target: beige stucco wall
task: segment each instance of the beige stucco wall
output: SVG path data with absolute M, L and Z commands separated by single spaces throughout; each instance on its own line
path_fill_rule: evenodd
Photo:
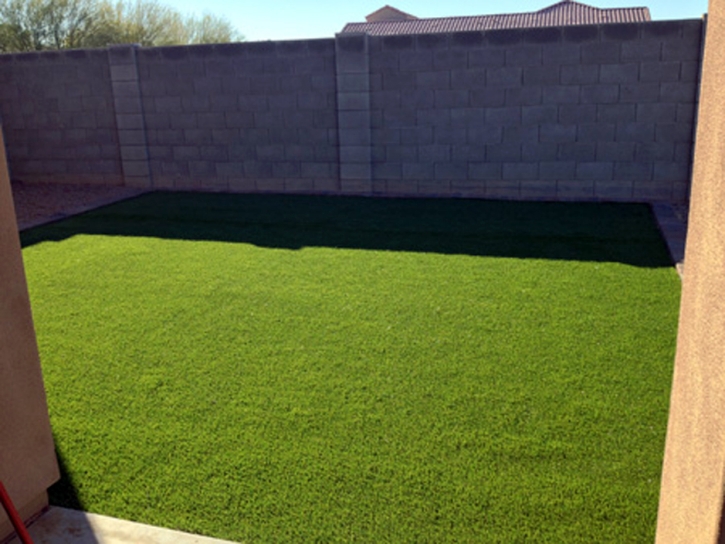
M 710 0 L 707 28 L 691 199 L 690 221 L 687 242 L 677 350 L 658 518 L 657 543 L 707 544 L 725 541 L 723 534 L 723 492 L 725 488 L 725 1 Z
M 35 513 L 47 503 L 46 488 L 59 478 L 48 414 L 21 252 L 5 158 L 4 145 L 0 129 L 0 478 L 21 514 L 26 518 Z M 0 507 L 0 542 L 12 530 L 4 511 Z

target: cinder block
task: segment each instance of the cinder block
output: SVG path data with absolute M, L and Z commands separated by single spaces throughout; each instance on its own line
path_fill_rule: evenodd
M 136 176 L 139 177 L 146 177 L 150 176 L 149 164 L 147 160 L 140 161 L 122 161 L 122 166 L 124 178 Z
M 617 123 L 616 141 L 621 142 L 631 142 L 644 143 L 654 141 L 655 131 L 655 127 L 654 123 L 647 123 L 632 122 L 628 123 Z
M 483 125 L 485 122 L 485 110 L 481 108 L 471 108 L 464 107 L 460 108 L 450 108 L 451 122 L 451 127 L 475 127 Z
M 368 40 L 366 34 L 353 35 L 349 34 L 345 35 L 338 34 L 335 38 L 335 43 L 336 51 L 335 55 L 336 61 L 336 70 L 338 74 L 347 73 L 366 73 L 368 70 Z
M 655 136 L 655 141 L 660 142 L 690 143 L 694 141 L 694 126 L 688 123 L 660 123 L 656 125 Z
M 498 180 L 502 179 L 503 173 L 503 167 L 502 163 L 480 162 L 471 162 L 468 166 L 468 178 L 475 180 Z
M 555 105 L 543 105 L 539 106 L 523 106 L 521 109 L 522 123 L 524 126 L 533 125 L 537 125 L 547 123 L 556 123 L 558 119 L 558 107 Z
M 505 88 L 494 88 L 490 87 L 483 90 L 474 90 L 470 92 L 470 107 L 500 107 L 505 105 Z
M 259 178 L 255 179 L 255 186 L 257 192 L 266 193 L 283 193 L 285 189 L 285 184 L 284 179 L 275 178 Z
M 493 124 L 500 126 L 504 126 L 521 125 L 521 114 L 522 108 L 513 106 L 509 107 L 489 108 L 485 109 L 485 119 L 486 123 Z
M 596 144 L 596 161 L 631 161 L 635 160 L 635 148 L 636 144 L 632 142 L 600 142 Z
M 600 104 L 596 106 L 597 113 L 596 120 L 609 123 L 611 122 L 618 123 L 633 122 L 637 120 L 637 107 L 633 104 Z
M 395 90 L 390 90 L 386 91 L 378 91 L 368 94 L 364 107 L 350 108 L 342 108 L 340 103 L 338 100 L 338 110 L 351 109 L 355 109 L 359 110 L 364 109 L 380 110 L 391 109 L 397 109 L 401 107 L 401 91 Z
M 405 91 L 418 88 L 417 77 L 418 73 L 414 72 L 396 72 L 392 73 L 384 73 L 382 80 L 382 90 L 401 90 Z
M 656 83 L 639 83 L 635 84 L 630 84 L 620 85 L 619 101 L 622 103 L 647 103 L 658 102 L 660 99 L 660 84 Z
M 336 169 L 333 168 L 331 163 L 317 162 L 300 162 L 300 169 L 301 177 L 313 179 L 329 179 L 333 177 Z
M 525 33 L 523 29 L 503 29 L 499 30 L 492 30 L 487 32 L 486 37 L 489 44 L 500 46 L 512 46 L 522 42 Z
M 580 87 L 576 85 L 556 85 L 543 87 L 543 104 L 575 104 L 579 103 Z
M 577 163 L 576 176 L 577 180 L 591 180 L 595 181 L 602 180 L 612 180 L 614 163 L 607 161 L 595 161 L 593 162 L 581 162 Z
M 371 158 L 371 151 L 370 146 L 340 146 L 340 160 L 343 162 L 370 162 Z M 304 159 L 308 160 L 315 156 L 311 147 L 308 156 L 290 156 L 289 150 L 289 146 L 286 159 Z M 303 146 L 294 146 L 298 148 Z
M 640 161 L 672 161 L 674 158 L 675 144 L 671 142 L 653 142 L 649 143 L 635 143 L 635 160 Z
M 654 164 L 653 181 L 674 181 L 683 182 L 689 180 L 690 166 L 688 163 L 657 161 Z
M 415 180 L 430 180 L 435 179 L 435 171 L 434 164 L 430 163 L 406 163 L 402 165 L 402 176 L 404 179 Z
M 585 104 L 589 103 L 600 104 L 607 104 L 616 103 L 619 99 L 619 86 L 615 84 L 601 84 L 597 85 L 583 85 L 581 88 L 581 102 Z
M 134 130 L 120 130 L 117 132 L 118 136 L 118 141 L 120 145 L 146 145 L 146 135 L 144 130 L 136 129 Z
M 590 200 L 594 198 L 594 182 L 587 180 L 576 180 L 563 179 L 557 181 L 557 197 L 561 200 Z
M 226 128 L 226 123 L 225 114 L 220 112 L 216 113 L 198 113 L 197 118 L 197 126 L 201 129 L 205 129 L 209 132 L 211 129 Z
M 379 163 L 373 163 L 373 179 L 379 180 L 383 179 L 401 179 L 403 176 L 403 165 L 398 162 L 381 162 Z
M 606 64 L 604 63 L 614 64 L 620 61 L 620 41 L 604 41 L 602 42 L 595 42 L 585 43 L 581 45 L 581 62 L 584 64 Z
M 124 146 L 120 146 L 120 153 L 122 161 L 139 161 L 148 160 L 148 152 L 146 146 L 130 146 L 126 145 Z
M 343 73 L 336 76 L 337 88 L 339 91 L 350 92 L 368 92 L 370 89 L 370 78 L 368 74 L 364 73 L 359 73 L 347 74 Z
M 498 48 L 484 47 L 479 49 L 475 49 L 468 52 L 468 66 L 473 69 L 478 68 L 488 68 L 503 67 L 505 62 L 505 48 Z
M 701 52 L 700 39 L 698 36 L 687 39 L 679 39 L 665 40 L 663 44 L 662 57 L 663 61 L 695 61 L 699 60 Z
M 521 160 L 521 144 L 517 143 L 509 143 L 507 144 L 496 144 L 486 145 L 486 153 L 487 161 L 497 163 L 501 163 L 519 161 Z
M 553 201 L 557 199 L 557 182 L 554 180 L 522 180 L 520 183 L 520 193 L 522 199 Z
M 433 144 L 435 145 L 422 146 L 418 146 L 418 162 L 434 163 L 451 161 L 451 146 L 449 145 Z
M 574 179 L 576 175 L 576 162 L 570 161 L 563 161 L 557 160 L 555 161 L 543 161 L 539 163 L 539 178 L 543 180 L 567 180 Z
M 507 162 L 503 164 L 502 178 L 505 180 L 529 180 L 538 178 L 538 163 L 513 162 L 512 163 Z
M 461 145 L 466 143 L 467 139 L 467 129 L 463 128 L 443 127 L 434 127 L 434 140 L 436 144 L 453 145 Z
M 139 114 L 117 114 L 116 117 L 117 126 L 119 130 L 145 129 L 143 115 Z
M 487 86 L 492 87 L 516 87 L 522 85 L 523 81 L 523 70 L 521 67 L 511 66 L 495 68 L 486 68 L 486 76 Z
M 237 178 L 243 176 L 243 163 L 239 162 L 216 162 L 215 165 L 215 173 L 217 176 L 228 177 L 233 178 L 231 177 Z
M 560 77 L 560 83 L 564 85 L 594 84 L 599 81 L 599 74 L 600 66 L 595 64 L 584 65 L 580 64 L 579 64 L 561 66 Z
M 529 126 L 525 127 L 519 126 L 505 126 L 503 132 L 503 143 L 508 144 L 537 144 L 539 141 L 539 127 L 535 126 Z
M 340 164 L 340 176 L 341 180 L 368 180 L 372 179 L 372 165 L 368 163 L 350 163 L 346 164 Z
M 523 44 L 505 48 L 505 65 L 517 67 L 525 66 L 540 65 L 542 62 L 542 46 Z
M 429 145 L 433 143 L 433 127 L 417 127 L 415 128 L 404 128 L 400 130 L 400 143 L 407 145 Z
M 468 58 L 466 49 L 439 49 L 433 51 L 434 63 L 434 69 L 439 70 L 455 70 L 467 68 Z
M 524 143 L 522 146 L 522 160 L 526 162 L 556 161 L 558 152 L 557 144 L 551 143 Z
M 639 63 L 619 63 L 617 64 L 604 64 L 600 65 L 600 82 L 605 83 L 631 83 L 639 81 Z
M 596 160 L 596 144 L 592 143 L 562 143 L 558 145 L 558 159 L 566 161 L 586 161 L 591 162 Z
M 658 202 L 671 202 L 672 188 L 673 182 L 654 182 L 643 181 L 639 182 L 635 181 L 633 192 L 633 201 Z
M 291 178 L 300 176 L 300 163 L 296 161 L 274 161 L 272 165 L 272 173 L 274 178 Z
M 138 71 L 135 63 L 130 63 L 128 64 L 120 64 L 116 65 L 112 64 L 110 68 L 111 81 L 115 82 L 130 81 L 138 82 Z
M 634 182 L 629 180 L 616 180 L 612 181 L 595 181 L 594 194 L 597 199 L 607 201 L 632 201 L 634 198 Z
M 331 177 L 326 179 L 316 178 L 313 181 L 313 187 L 316 192 L 327 193 L 331 193 L 335 194 L 340 192 L 340 184 L 339 180 Z
M 468 136 L 467 140 L 469 144 L 475 145 L 496 144 L 503 142 L 503 130 L 501 126 L 489 125 L 483 125 L 483 124 L 475 128 L 468 128 Z
M 566 125 L 549 123 L 545 123 L 540 126 L 540 141 L 544 143 L 563 143 L 576 141 L 577 137 L 577 125 Z
M 614 178 L 616 180 L 648 181 L 652 179 L 653 171 L 653 164 L 649 162 L 636 162 L 628 161 L 626 162 L 619 162 L 615 163 Z
M 314 191 L 314 180 L 310 179 L 300 178 L 293 178 L 289 179 L 285 179 L 284 182 L 285 192 L 292 194 L 306 194 Z
M 414 88 L 426 90 L 448 90 L 451 86 L 451 75 L 449 71 L 433 71 L 429 72 L 419 72 L 415 73 L 415 86 Z
M 417 114 L 415 110 L 409 109 L 391 109 L 385 111 L 383 116 L 384 122 L 384 126 L 387 128 L 397 128 L 414 127 L 417 123 Z M 344 126 L 341 121 L 340 126 Z M 364 128 L 364 126 L 360 126 L 359 128 Z M 363 117 L 361 114 L 361 120 Z
M 208 161 L 225 161 L 229 160 L 228 153 L 228 146 L 212 145 L 205 145 L 200 147 L 201 159 Z
M 601 27 L 603 41 L 605 39 L 609 39 L 621 41 L 631 41 L 638 40 L 640 37 L 641 24 L 637 23 L 610 23 Z
M 450 88 L 454 90 L 461 90 L 486 89 L 486 70 L 482 68 L 475 69 L 453 70 L 450 75 Z
M 575 104 L 571 105 L 562 104 L 558 106 L 558 120 L 560 124 L 572 124 L 593 122 L 597 120 L 597 106 L 592 104 L 582 105 Z
M 690 103 L 696 102 L 697 92 L 696 86 L 690 83 L 661 83 L 661 102 Z
M 640 122 L 655 123 L 671 123 L 675 121 L 677 116 L 677 105 L 670 103 L 663 104 L 661 103 L 646 103 L 636 105 L 636 121 Z
M 565 65 L 578 65 L 581 59 L 581 51 L 579 45 L 568 43 L 562 44 L 549 44 L 543 48 L 542 62 L 551 69 L 551 66 L 555 66 L 562 65 L 562 70 Z
M 456 146 L 452 146 L 452 162 L 486 161 L 485 146 L 480 145 L 458 145 Z
M 297 106 L 301 109 L 324 109 L 328 106 L 326 94 L 317 92 L 299 92 L 297 95 Z
M 417 181 L 417 194 L 420 195 L 436 196 L 445 197 L 450 196 L 452 180 L 448 179 L 438 180 L 433 181 L 425 180 L 421 180 Z
M 694 145 L 694 142 L 688 142 L 686 143 L 679 143 L 675 144 L 675 148 L 674 159 L 675 162 L 682 162 L 686 163 L 691 164 Z
M 417 110 L 422 109 L 428 109 L 434 107 L 434 91 L 428 90 L 411 90 L 413 91 L 405 92 L 400 102 L 401 107 Z
M 184 143 L 188 145 L 192 145 L 197 146 L 205 144 L 212 144 L 212 135 L 210 130 L 204 129 L 183 129 L 184 137 Z
M 645 82 L 674 82 L 679 81 L 680 75 L 680 62 L 642 62 L 640 68 L 640 81 Z
M 389 145 L 385 147 L 386 153 L 386 160 L 391 161 L 407 162 L 408 161 L 415 161 L 417 157 L 417 146 L 413 145 Z
M 415 196 L 417 193 L 417 181 L 413 180 L 389 180 L 386 184 L 386 194 L 402 196 Z
M 592 25 L 573 25 L 562 28 L 562 38 L 564 42 L 577 43 L 582 43 L 599 40 L 599 33 L 600 27 Z
M 434 166 L 434 174 L 436 180 L 466 179 L 467 175 L 468 165 L 465 163 L 436 163 Z
M 263 161 L 250 161 L 252 160 L 243 162 L 244 177 L 251 178 L 258 180 L 272 178 L 272 163 Z
M 339 126 L 341 130 L 358 129 L 366 129 L 370 127 L 370 114 L 366 111 L 340 111 L 338 114 Z M 393 116 L 395 115 L 399 115 L 399 110 L 388 114 L 391 116 L 390 121 L 394 121 Z
M 544 44 L 554 44 L 560 42 L 562 38 L 562 33 L 561 28 L 553 27 L 531 27 L 524 30 L 523 35 L 523 40 L 525 43 Z
M 370 97 L 369 93 L 363 92 L 339 92 L 337 95 L 337 102 L 339 111 L 350 110 L 366 110 L 370 108 Z M 270 107 L 274 107 L 274 106 L 270 99 Z M 395 94 L 399 97 L 398 93 Z
M 700 75 L 700 63 L 697 61 L 681 61 L 680 82 L 696 83 L 699 79 Z
M 243 111 L 256 112 L 264 112 L 269 110 L 269 107 L 266 95 L 242 95 L 237 98 L 238 108 Z
M 469 106 L 469 91 L 463 90 L 436 90 L 434 93 L 435 96 L 434 101 L 435 108 L 460 108 Z
M 559 83 L 559 69 L 547 65 L 545 66 L 528 66 L 523 69 L 523 84 L 527 86 L 532 85 L 555 85 Z
M 509 89 L 506 89 L 505 94 L 506 106 L 529 106 L 541 104 L 543 92 L 541 86 L 526 86 Z
M 662 42 L 658 39 L 644 39 L 640 40 L 623 42 L 621 45 L 621 62 L 632 62 L 661 61 Z
M 411 50 L 400 51 L 399 58 L 399 69 L 402 71 L 411 71 L 415 72 L 422 71 L 429 71 L 433 69 L 433 56 L 431 51 Z

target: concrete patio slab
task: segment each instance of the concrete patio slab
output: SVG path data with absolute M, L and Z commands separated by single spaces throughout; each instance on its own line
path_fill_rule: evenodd
M 138 523 L 131 522 L 105 516 L 51 506 L 48 511 L 38 518 L 28 529 L 34 544 L 233 544 L 231 542 Z M 16 537 L 7 544 L 20 544 L 20 540 Z

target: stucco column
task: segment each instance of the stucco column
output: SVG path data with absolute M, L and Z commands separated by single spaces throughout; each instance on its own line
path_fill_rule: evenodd
M 7 167 L 4 143 L 0 129 L 0 477 L 23 519 L 31 517 L 47 505 L 47 488 L 59 478 L 36 342 Z M 0 542 L 12 531 L 12 526 L 4 511 L 0 507 Z
M 725 542 L 723 527 L 723 495 L 725 488 L 725 102 L 722 97 L 725 86 L 725 1 L 711 0 L 707 23 L 694 162 L 689 223 L 684 265 L 684 275 L 676 358 L 660 498 L 657 534 L 657 544 L 712 544 Z

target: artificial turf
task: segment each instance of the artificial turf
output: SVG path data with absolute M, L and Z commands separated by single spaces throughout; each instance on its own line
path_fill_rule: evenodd
M 679 283 L 647 206 L 627 205 L 180 194 L 156 193 L 23 233 L 24 255 L 54 434 L 64 476 L 50 492 L 53 504 L 244 542 L 651 542 L 654 534 L 679 299 Z

